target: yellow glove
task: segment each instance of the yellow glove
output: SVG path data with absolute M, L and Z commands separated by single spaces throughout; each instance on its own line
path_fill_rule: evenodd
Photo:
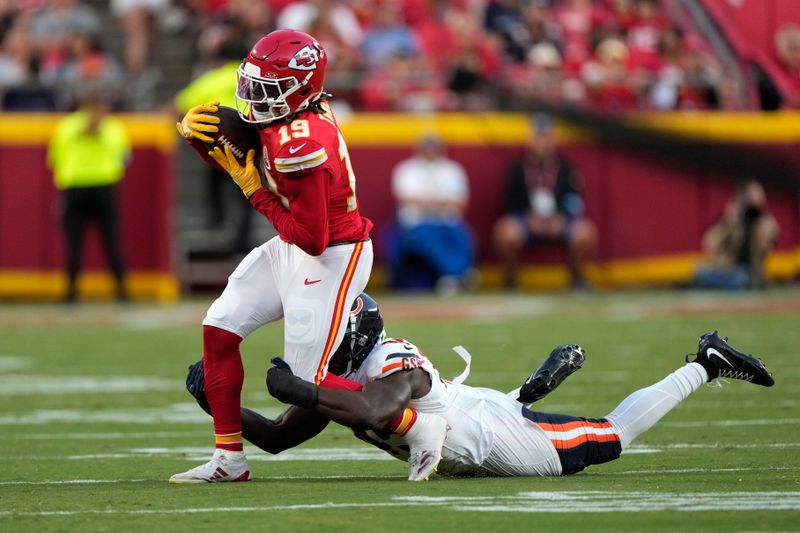
M 236 158 L 228 146 L 225 146 L 224 154 L 221 147 L 217 146 L 207 154 L 213 159 L 228 173 L 241 189 L 247 198 L 249 198 L 262 187 L 258 170 L 254 163 L 255 150 L 250 149 L 247 154 L 244 166 L 240 165 Z
M 213 143 L 214 139 L 203 133 L 215 133 L 219 131 L 216 125 L 221 122 L 220 118 L 214 115 L 218 110 L 219 101 L 215 101 L 193 107 L 188 111 L 180 123 L 175 124 L 179 132 L 185 139 L 196 139 L 208 143 Z

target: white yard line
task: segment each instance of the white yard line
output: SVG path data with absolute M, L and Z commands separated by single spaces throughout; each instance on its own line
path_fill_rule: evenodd
M 209 431 L 161 432 L 143 432 L 114 432 L 92 433 L 12 433 L 0 434 L 0 440 L 112 440 L 143 439 L 160 439 L 185 438 L 209 437 Z
M 70 394 L 118 394 L 160 391 L 169 391 L 180 390 L 184 384 L 178 380 L 139 376 L 53 376 L 37 374 L 8 374 L 0 376 L 0 396 L 48 396 Z
M 28 356 L 22 356 L 3 354 L 0 357 L 0 373 L 9 371 L 26 370 L 33 367 L 33 358 Z
M 392 461 L 397 460 L 385 452 L 376 448 L 365 445 L 357 447 L 327 448 L 298 448 L 284 451 L 278 455 L 270 455 L 248 445 L 246 449 L 248 453 L 248 461 L 255 462 L 320 461 L 328 462 L 345 461 Z M 167 456 L 176 457 L 190 461 L 200 461 L 207 460 L 214 447 L 208 446 L 176 447 L 156 447 L 127 449 L 111 453 L 63 455 L 44 455 L 16 456 L 15 460 L 40 460 L 59 461 L 68 460 L 73 461 L 107 459 L 140 459 L 148 457 L 160 457 Z
M 780 419 L 748 419 L 720 420 L 671 422 L 669 421 L 658 423 L 657 427 L 674 427 L 678 428 L 701 427 L 753 426 L 770 425 L 795 425 L 800 424 L 800 418 L 782 418 Z
M 134 483 L 148 481 L 144 479 L 127 479 L 105 480 L 81 479 L 74 479 L 72 480 L 54 480 L 32 481 L 0 481 L 0 485 L 53 485 L 90 484 L 103 484 L 126 483 Z
M 689 474 L 696 473 L 700 474 L 719 473 L 761 472 L 796 470 L 800 469 L 800 466 L 796 467 L 755 467 L 733 468 L 696 468 L 674 469 L 638 470 L 631 470 L 615 472 L 602 472 L 603 475 L 636 475 L 659 474 Z M 595 469 L 592 474 L 600 474 Z
M 0 486 L 7 485 L 81 485 L 131 483 L 139 483 L 149 481 L 159 483 L 165 482 L 165 479 L 108 479 L 104 480 L 86 479 L 73 479 L 69 480 L 53 480 L 31 481 L 0 481 Z M 312 476 L 300 475 L 294 476 L 290 475 L 284 476 L 256 476 L 257 481 L 284 481 L 288 480 L 311 481 L 352 480 L 375 480 L 402 479 L 402 476 L 391 476 L 369 475 L 328 475 Z
M 121 409 L 92 410 L 84 409 L 41 409 L 13 414 L 9 413 L 0 414 L 0 426 L 47 425 L 66 423 L 72 424 L 91 423 L 116 424 L 203 424 L 209 427 L 211 417 L 205 413 L 193 402 L 182 402 L 160 407 L 137 409 L 133 408 Z M 255 406 L 253 408 L 266 417 L 271 418 L 278 416 L 285 409 L 278 407 Z
M 474 497 L 452 496 L 412 496 L 391 498 L 387 501 L 367 502 L 329 502 L 263 506 L 186 508 L 180 509 L 104 509 L 29 511 L 0 511 L 0 517 L 98 515 L 169 515 L 211 513 L 239 513 L 308 510 L 316 509 L 433 507 L 456 511 L 479 512 L 540 513 L 558 514 L 571 513 L 625 512 L 632 513 L 659 511 L 684 512 L 715 511 L 741 511 L 758 510 L 767 511 L 800 511 L 800 492 L 713 492 L 703 493 L 568 491 L 562 492 L 545 491 L 541 492 L 523 492 L 510 496 L 484 496 Z
M 270 455 L 248 444 L 246 448 L 249 460 L 255 462 L 321 461 L 325 462 L 338 461 L 392 461 L 396 459 L 383 451 L 366 445 L 349 447 L 325 448 L 297 448 L 285 451 L 277 455 Z M 161 447 L 129 448 L 110 453 L 98 453 L 63 455 L 17 455 L 14 459 L 23 460 L 76 461 L 106 459 L 139 459 L 149 457 L 176 457 L 190 461 L 198 461 L 207 460 L 211 449 L 209 446 L 183 446 L 179 447 Z M 800 447 L 800 442 L 768 443 L 759 444 L 749 443 L 684 443 L 632 445 L 622 453 L 628 455 L 659 453 L 674 449 L 771 449 L 795 449 Z

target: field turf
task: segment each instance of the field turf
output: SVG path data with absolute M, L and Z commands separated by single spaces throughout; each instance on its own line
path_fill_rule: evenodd
M 683 355 L 696 350 L 698 335 L 716 328 L 738 348 L 762 357 L 775 375 L 777 386 L 768 389 L 734 381 L 720 389 L 703 387 L 641 438 L 618 460 L 567 478 L 465 479 L 434 478 L 418 485 L 405 481 L 407 466 L 354 439 L 346 429 L 332 425 L 307 445 L 274 457 L 249 447 L 255 481 L 242 484 L 171 486 L 166 478 L 207 460 L 212 450 L 211 423 L 182 388 L 186 366 L 201 356 L 200 321 L 209 302 L 195 299 L 175 306 L 88 304 L 69 309 L 54 305 L 0 304 L 0 531 L 227 531 L 620 531 L 799 531 L 800 525 L 800 293 L 797 289 L 775 289 L 766 293 L 729 295 L 683 292 L 553 295 L 475 295 L 443 300 L 427 296 L 380 296 L 389 334 L 416 342 L 447 378 L 460 373 L 463 364 L 450 348 L 461 343 L 473 354 L 473 371 L 467 383 L 507 390 L 519 385 L 557 343 L 577 342 L 587 350 L 586 366 L 533 409 L 594 417 L 606 415 L 630 392 L 657 381 L 683 363 Z M 267 396 L 262 381 L 268 358 L 282 350 L 282 326 L 273 324 L 257 332 L 243 343 L 246 377 L 242 404 L 274 416 L 281 406 Z

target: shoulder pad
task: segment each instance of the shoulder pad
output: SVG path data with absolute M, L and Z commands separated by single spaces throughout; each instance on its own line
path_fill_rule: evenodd
M 424 356 L 411 352 L 392 353 L 384 359 L 382 367 L 380 371 L 380 379 L 384 378 L 399 371 L 408 370 L 412 370 L 421 366 L 425 361 Z
M 371 381 L 385 378 L 399 371 L 412 370 L 421 366 L 428 360 L 421 354 L 416 346 L 401 339 L 388 339 L 373 350 L 366 361 L 365 371 L 367 379 Z
M 273 161 L 275 170 L 284 174 L 297 174 L 301 175 L 321 166 L 328 160 L 328 155 L 324 146 L 316 141 L 309 139 L 295 139 L 283 145 L 275 156 Z

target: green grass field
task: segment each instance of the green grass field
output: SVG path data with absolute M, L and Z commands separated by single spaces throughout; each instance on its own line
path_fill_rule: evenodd
M 315 440 L 276 457 L 248 448 L 256 480 L 239 485 L 169 486 L 167 477 L 207 460 L 212 450 L 211 423 L 182 388 L 186 366 L 201 356 L 200 323 L 209 301 L 193 301 L 174 306 L 89 304 L 68 313 L 63 306 L 0 304 L 0 446 L 5 463 L 0 470 L 0 531 L 61 530 L 163 530 L 468 531 L 799 531 L 800 519 L 800 291 L 785 288 L 763 294 L 728 295 L 666 292 L 559 295 L 483 295 L 444 300 L 423 296 L 380 296 L 389 334 L 416 341 L 447 378 L 460 372 L 463 364 L 450 347 L 462 343 L 473 355 L 473 372 L 466 383 L 508 390 L 518 385 L 557 343 L 576 342 L 587 348 L 586 366 L 534 409 L 586 416 L 605 416 L 631 391 L 655 382 L 680 365 L 700 334 L 717 327 L 736 347 L 762 357 L 777 379 L 771 390 L 736 381 L 720 389 L 703 387 L 640 439 L 620 460 L 565 478 L 467 479 L 434 478 L 418 485 L 405 481 L 407 466 L 354 439 L 347 429 L 332 425 Z M 257 332 L 242 345 L 247 375 L 242 404 L 268 414 L 277 415 L 281 406 L 267 396 L 262 380 L 269 356 L 281 353 L 283 327 L 272 325 Z

